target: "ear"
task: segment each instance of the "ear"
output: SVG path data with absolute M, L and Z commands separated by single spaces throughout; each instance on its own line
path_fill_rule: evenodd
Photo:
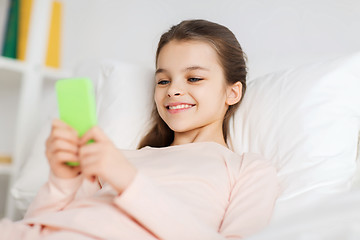
M 239 81 L 234 84 L 227 87 L 227 93 L 226 104 L 229 105 L 233 105 L 237 103 L 241 100 L 242 90 L 242 83 Z

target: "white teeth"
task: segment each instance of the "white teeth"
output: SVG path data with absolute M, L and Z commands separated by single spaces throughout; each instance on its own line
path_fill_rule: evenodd
M 173 106 L 169 106 L 169 109 L 181 109 L 188 108 L 192 107 L 192 105 L 184 104 L 180 104 L 182 105 Z

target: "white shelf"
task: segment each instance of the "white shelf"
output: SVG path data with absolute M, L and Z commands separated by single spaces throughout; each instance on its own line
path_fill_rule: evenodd
M 12 164 L 0 164 L 0 174 L 5 175 L 11 175 L 13 171 L 13 169 Z
M 22 61 L 4 57 L 0 57 L 0 91 L 0 98 L 1 102 L 0 107 L 6 113 L 2 119 L 0 131 L 0 150 L 12 156 L 12 164 L 0 164 L 0 175 L 10 175 L 10 188 L 15 181 L 20 169 L 30 150 L 29 144 L 37 133 L 37 125 L 44 108 L 44 96 L 47 90 L 53 90 L 55 83 L 58 79 L 72 77 L 72 72 L 46 67 L 45 64 L 46 49 L 48 38 L 48 33 L 50 25 L 51 7 L 53 0 L 33 0 L 32 11 L 29 28 L 27 46 L 26 61 Z M 15 205 L 9 191 L 7 198 L 6 216 L 11 219 L 14 217 Z M 4 135 L 4 129 L 8 130 Z
M 0 56 L 0 81 L 1 79 L 1 71 L 10 71 L 21 74 L 25 72 L 27 69 L 31 67 L 27 62 L 5 57 Z M 67 78 L 71 76 L 72 72 L 70 71 L 62 70 L 54 68 L 48 67 L 42 66 L 44 67 L 39 67 L 38 71 L 39 73 L 44 79 L 49 80 L 57 80 L 63 78 Z
M 10 58 L 2 57 L 0 57 L 0 69 L 4 69 L 16 72 L 23 72 L 27 68 L 28 64 L 25 62 Z
M 61 70 L 56 69 L 52 68 L 51 68 L 46 67 L 42 68 L 41 72 L 45 79 L 50 80 L 56 80 L 64 78 L 68 78 L 72 76 L 72 72 L 71 71 Z

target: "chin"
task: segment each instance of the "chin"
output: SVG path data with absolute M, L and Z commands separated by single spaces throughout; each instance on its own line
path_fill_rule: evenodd
M 186 132 L 190 130 L 191 130 L 191 129 L 179 127 L 171 127 L 169 128 L 175 132 L 179 133 Z
M 168 124 L 169 128 L 175 132 L 176 132 L 180 133 L 190 131 L 194 129 L 195 128 L 187 125 L 181 124 Z

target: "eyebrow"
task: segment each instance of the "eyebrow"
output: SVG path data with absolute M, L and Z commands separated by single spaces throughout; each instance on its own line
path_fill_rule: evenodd
M 188 67 L 182 70 L 184 72 L 186 72 L 194 70 L 198 70 L 211 71 L 207 68 L 206 68 L 199 66 L 191 66 L 189 67 Z M 168 73 L 168 70 L 160 68 L 156 70 L 155 75 L 161 73 Z

